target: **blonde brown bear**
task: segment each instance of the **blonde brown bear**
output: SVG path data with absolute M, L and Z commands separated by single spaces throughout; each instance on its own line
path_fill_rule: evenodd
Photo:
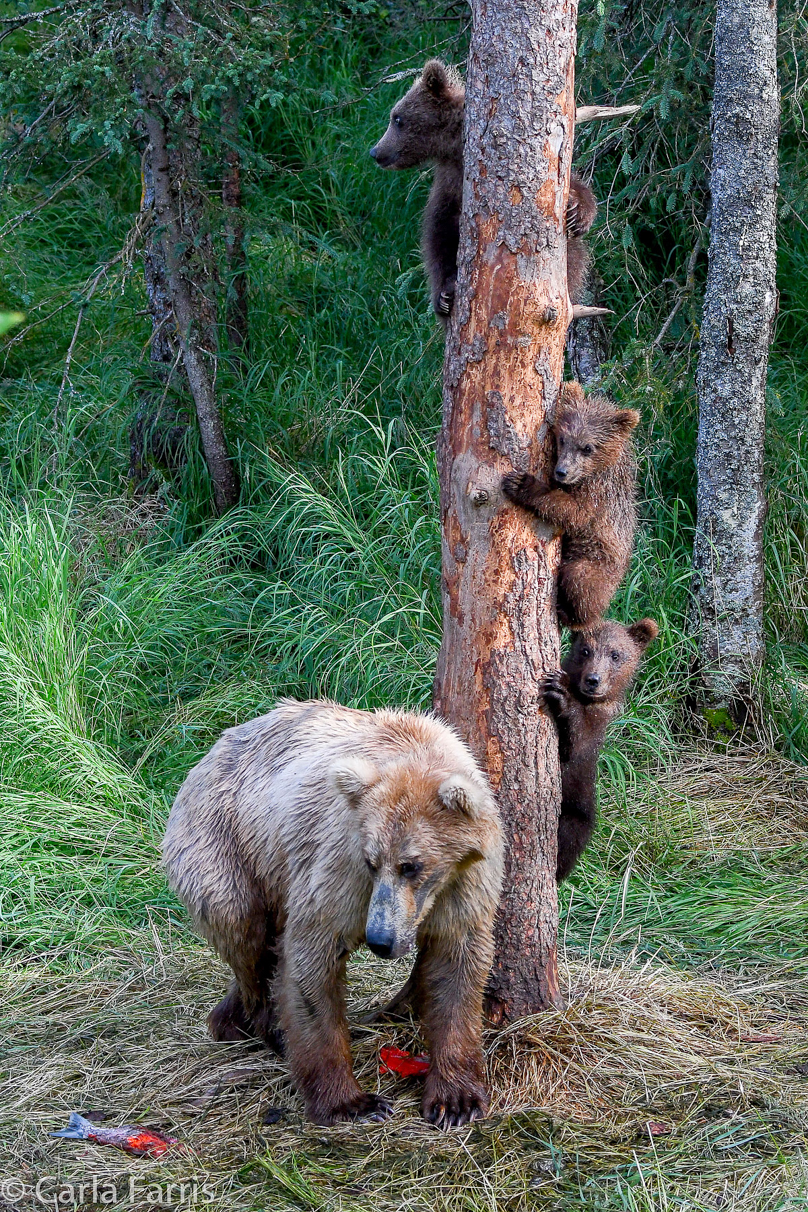
M 467 748 L 447 726 L 428 716 L 385 710 L 366 713 L 319 701 L 300 703 L 286 700 L 268 714 L 228 731 L 189 774 L 172 807 L 164 843 L 164 861 L 171 884 L 210 943 L 231 966 L 236 978 L 229 994 L 209 1015 L 210 1032 L 219 1040 L 259 1036 L 272 1046 L 281 1032 L 292 1075 L 311 1119 L 323 1125 L 358 1117 L 385 1118 L 393 1111 L 387 1101 L 360 1088 L 353 1075 L 344 994 L 347 957 L 364 942 L 379 955 L 397 958 L 417 945 L 417 1001 L 432 1057 L 421 1104 L 424 1117 L 442 1128 L 453 1127 L 484 1115 L 488 1108 L 481 1042 L 482 998 L 492 959 L 492 930 L 502 875 L 502 829 L 493 795 Z

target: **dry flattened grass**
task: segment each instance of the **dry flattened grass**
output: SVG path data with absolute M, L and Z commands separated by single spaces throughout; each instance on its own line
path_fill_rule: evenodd
M 627 787 L 601 779 L 600 796 L 610 821 L 619 831 L 623 825 L 627 800 L 632 823 L 641 826 L 643 845 L 674 844 L 684 853 L 719 858 L 736 854 L 764 856 L 808 844 L 808 767 L 786 760 L 778 753 L 748 746 L 736 746 L 731 749 L 701 748 L 678 751 L 675 763 L 668 765 L 661 762 Z
M 718 854 L 733 851 L 765 853 L 808 843 L 808 768 L 789 762 L 776 753 L 744 748 L 724 753 L 715 751 L 683 753 L 674 766 L 660 777 L 656 784 L 661 794 L 660 811 L 676 830 L 689 833 L 689 847 Z
M 394 1095 L 397 1115 L 387 1124 L 319 1128 L 303 1121 L 283 1063 L 259 1047 L 215 1044 L 205 1034 L 205 1015 L 226 986 L 227 974 L 204 947 L 186 942 L 140 955 L 115 953 L 81 973 L 55 973 L 51 967 L 20 967 L 2 976 L 2 1035 L 5 1055 L 0 1107 L 3 1171 L 31 1184 L 46 1174 L 63 1183 L 111 1179 L 124 1186 L 134 1174 L 140 1184 L 207 1180 L 215 1193 L 205 1206 L 228 1211 L 257 1208 L 528 1208 L 643 1160 L 649 1184 L 659 1163 L 662 1180 L 711 1192 L 747 1190 L 742 1207 L 765 1206 L 748 1202 L 748 1194 L 804 1189 L 798 1154 L 808 1116 L 808 1081 L 794 1067 L 808 1058 L 808 981 L 767 971 L 765 987 L 732 988 L 718 979 L 689 979 L 657 964 L 598 968 L 572 962 L 566 970 L 569 1006 L 487 1037 L 493 1098 L 491 1119 L 442 1137 L 417 1116 L 418 1083 L 378 1076 L 378 1049 L 385 1041 L 418 1048 L 416 1029 L 407 1025 L 357 1026 L 354 1032 L 355 1067 L 360 1083 Z M 160 1160 L 132 1159 L 106 1146 L 50 1139 L 48 1133 L 65 1125 L 70 1110 L 107 1112 L 110 1123 L 139 1122 L 166 1128 L 186 1145 Z M 398 987 L 407 969 L 362 957 L 352 966 L 351 1019 Z M 271 1107 L 284 1107 L 284 1119 L 266 1128 L 262 1120 Z M 666 1134 L 653 1138 L 648 1124 L 657 1122 Z

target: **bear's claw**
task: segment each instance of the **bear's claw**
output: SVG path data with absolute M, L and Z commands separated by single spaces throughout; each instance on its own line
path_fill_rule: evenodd
M 360 1091 L 356 1095 L 346 1099 L 321 1115 L 314 1115 L 315 1122 L 331 1125 L 348 1120 L 367 1120 L 371 1122 L 383 1122 L 393 1115 L 393 1106 L 388 1100 L 377 1095 Z
M 488 1103 L 486 1094 L 482 1086 L 456 1087 L 441 1083 L 439 1087 L 432 1092 L 425 1092 L 422 1104 L 422 1113 L 424 1118 L 440 1130 L 444 1131 L 458 1127 L 484 1117 L 487 1113 Z
M 501 484 L 502 491 L 508 498 L 518 504 L 524 504 L 527 498 L 531 496 L 538 487 L 538 483 L 535 477 L 529 474 L 512 472 L 503 477 Z
M 449 316 L 452 310 L 454 299 L 454 291 L 450 292 L 445 290 L 440 292 L 438 299 L 437 310 L 438 314 L 442 316 Z

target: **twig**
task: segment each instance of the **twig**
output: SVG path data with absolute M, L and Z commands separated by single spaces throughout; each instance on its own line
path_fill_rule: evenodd
M 670 313 L 652 344 L 652 348 L 658 348 L 663 340 L 686 298 L 693 293 L 695 286 L 695 268 L 702 246 L 701 237 L 698 237 L 688 261 L 685 278 L 685 286 L 680 289 L 678 297 Z
M 62 192 L 82 177 L 93 167 L 102 160 L 108 157 L 110 153 L 109 148 L 104 151 L 85 164 L 82 169 L 57 185 L 47 198 L 35 206 L 9 220 L 0 230 L 0 240 L 29 218 L 46 207 Z
M 585 106 L 577 106 L 575 119 L 576 125 L 589 121 L 616 117 L 632 115 L 642 109 L 639 104 L 614 107 L 610 106 L 593 105 Z
M 56 5 L 44 10 L 36 10 L 14 17 L 0 17 L 0 25 L 6 25 L 15 28 L 22 26 L 33 20 L 40 20 L 53 14 L 65 12 L 77 6 L 80 0 L 72 0 L 72 2 L 61 5 Z
M 594 316 L 614 314 L 612 309 L 597 306 L 579 305 L 575 304 L 572 308 L 572 319 L 575 320 Z

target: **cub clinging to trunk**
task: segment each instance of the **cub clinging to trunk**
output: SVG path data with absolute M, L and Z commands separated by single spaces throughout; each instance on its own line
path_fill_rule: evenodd
M 579 383 L 571 382 L 562 386 L 551 430 L 555 447 L 551 483 L 529 474 L 511 473 L 503 477 L 502 488 L 505 495 L 562 533 L 562 553 L 558 579 L 557 608 L 559 623 L 572 628 L 587 627 L 603 617 L 630 563 L 636 526 L 636 466 L 630 436 L 639 421 L 638 411 L 617 408 L 603 395 L 585 395 Z
M 463 178 L 463 122 L 466 87 L 457 71 L 437 60 L 429 60 L 417 80 L 393 108 L 388 129 L 370 153 L 381 168 L 404 169 L 434 162 L 434 179 L 423 218 L 422 253 L 430 280 L 432 305 L 436 314 L 445 321 L 451 312 L 455 293 Z M 566 219 L 568 293 L 573 303 L 579 303 L 585 287 L 589 258 L 582 236 L 589 230 L 596 216 L 597 202 L 593 193 L 577 174 L 572 173 Z
M 347 957 L 364 942 L 381 957 L 398 957 L 417 945 L 422 1018 L 432 1057 L 421 1104 L 424 1117 L 442 1128 L 452 1127 L 485 1115 L 488 1106 L 481 1038 L 483 993 L 493 956 L 493 926 L 502 874 L 502 829 L 492 792 L 467 748 L 448 726 L 431 717 L 404 712 L 351 710 L 326 702 L 284 702 L 267 715 L 227 731 L 185 779 L 171 811 L 163 848 L 169 881 L 207 939 L 232 968 L 236 979 L 227 997 L 209 1015 L 210 1032 L 220 1041 L 257 1036 L 272 1044 L 282 1032 L 291 1072 L 311 1118 L 322 1125 L 358 1117 L 384 1118 L 392 1112 L 388 1101 L 361 1089 L 353 1076 L 344 991 Z
M 545 703 L 557 726 L 562 779 L 562 798 L 558 835 L 557 879 L 559 883 L 569 875 L 589 841 L 596 823 L 597 799 L 597 765 L 607 726 L 619 714 L 645 649 L 659 635 L 655 620 L 645 618 L 627 627 L 611 620 L 601 620 L 590 628 L 575 633 L 572 646 L 559 671 L 546 678 L 542 687 Z

